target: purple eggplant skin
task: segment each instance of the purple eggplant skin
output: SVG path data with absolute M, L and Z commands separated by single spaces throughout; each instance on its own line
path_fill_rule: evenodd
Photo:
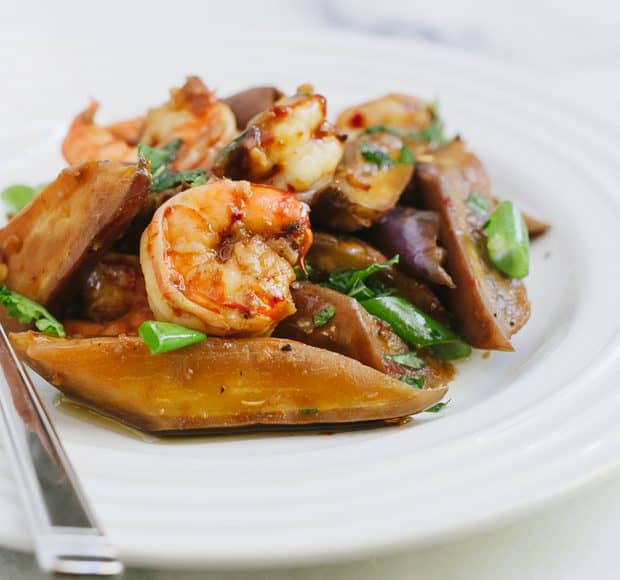
M 445 249 L 438 245 L 439 223 L 439 216 L 436 212 L 419 210 L 411 207 L 398 206 L 372 227 L 368 235 L 369 239 L 374 246 L 387 256 L 399 255 L 398 269 L 425 282 L 454 288 L 454 282 L 442 265 L 446 256 Z
M 249 121 L 256 115 L 268 109 L 284 95 L 279 89 L 273 86 L 258 86 L 249 88 L 234 94 L 224 99 L 224 102 L 230 106 L 236 119 L 237 127 L 240 130 L 245 129 Z

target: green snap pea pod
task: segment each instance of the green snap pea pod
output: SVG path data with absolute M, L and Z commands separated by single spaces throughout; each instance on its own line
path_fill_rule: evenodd
M 362 306 L 371 314 L 385 321 L 391 326 L 395 333 L 409 343 L 419 347 L 437 347 L 435 354 L 440 358 L 449 359 L 467 357 L 471 352 L 471 347 L 460 339 L 456 334 L 402 298 L 394 296 L 380 296 L 361 301 Z
M 488 254 L 491 261 L 501 272 L 512 278 L 522 279 L 529 274 L 529 237 L 525 222 L 517 206 L 513 202 L 505 201 L 497 206 L 486 225 L 487 245 Z
M 156 321 L 144 321 L 139 328 L 139 335 L 146 344 L 152 354 L 158 354 L 182 348 L 202 341 L 207 338 L 204 333 L 175 324 L 171 323 Z

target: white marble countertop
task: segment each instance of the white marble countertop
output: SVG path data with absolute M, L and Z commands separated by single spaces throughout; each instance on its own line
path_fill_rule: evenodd
M 431 5 L 413 0 L 383 0 L 379 3 L 343 0 L 317 0 L 313 2 L 285 2 L 281 0 L 263 0 L 244 4 L 245 22 L 272 23 L 276 15 L 280 26 L 301 25 L 306 27 L 351 29 L 420 38 L 518 63 L 545 74 L 556 91 L 571 94 L 595 107 L 606 109 L 617 119 L 620 97 L 620 6 L 609 0 L 591 0 L 587 3 L 563 3 L 523 0 L 512 13 L 507 4 L 484 0 L 464 5 L 456 0 L 437 0 Z M 620 529 L 620 479 L 619 475 L 543 512 L 501 528 L 420 551 L 380 557 L 352 563 L 303 569 L 236 573 L 129 570 L 125 577 L 130 580 L 320 580 L 430 579 L 455 580 L 577 580 L 589 577 L 603 580 L 620 578 L 620 551 L 616 545 Z M 50 25 L 50 15 L 60 10 L 83 10 L 86 26 L 93 6 L 67 0 L 50 3 L 28 0 L 5 7 L 0 22 L 0 71 L 10 71 L 14 64 L 6 57 L 27 45 L 27 35 Z M 0 549 L 0 579 L 5 580 L 27 580 L 40 578 L 33 556 Z M 236 3 L 208 2 L 210 20 L 233 29 L 239 9 Z M 126 4 L 117 0 L 108 0 L 102 10 L 122 10 Z M 146 5 L 151 14 L 156 14 L 159 1 L 153 0 Z M 171 5 L 163 0 L 159 12 L 165 18 Z

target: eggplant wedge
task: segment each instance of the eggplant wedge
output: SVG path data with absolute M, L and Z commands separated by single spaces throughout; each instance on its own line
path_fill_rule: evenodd
M 424 361 L 423 365 L 414 369 L 399 364 L 391 357 L 409 352 L 408 346 L 391 328 L 387 323 L 369 314 L 357 300 L 328 288 L 309 283 L 300 283 L 292 287 L 292 293 L 297 311 L 277 326 L 275 336 L 291 339 L 342 354 L 389 375 L 399 378 L 404 376 L 419 380 L 427 387 L 437 387 L 445 385 L 454 377 L 454 367 L 449 363 L 438 360 L 427 353 L 418 352 L 418 358 Z M 332 311 L 333 315 L 326 320 L 322 320 L 323 313 Z
M 373 244 L 385 254 L 392 256 L 398 254 L 399 258 L 398 268 L 409 274 L 432 284 L 454 287 L 454 283 L 443 267 L 445 259 L 445 249 L 437 245 L 437 241 L 439 230 L 439 216 L 435 212 L 419 210 L 409 207 L 399 206 L 377 223 L 369 233 L 369 237 Z
M 417 165 L 415 180 L 416 193 L 425 207 L 439 213 L 441 219 L 440 228 L 440 240 L 447 251 L 446 269 L 456 284 L 455 288 L 447 290 L 446 299 L 450 310 L 454 317 L 456 329 L 467 342 L 476 348 L 512 351 L 510 337 L 526 323 L 530 314 L 530 306 L 524 284 L 520 280 L 510 279 L 501 274 L 488 260 L 483 229 L 488 214 L 476 210 L 472 202 L 472 193 L 487 200 L 491 198 L 489 181 L 480 160 L 467 150 L 461 140 L 457 139 L 432 153 L 432 160 Z
M 18 354 L 36 371 L 66 395 L 127 424 L 147 432 L 188 431 L 237 427 L 350 423 L 406 417 L 430 407 L 445 395 L 447 388 L 418 389 L 341 355 L 285 339 L 265 338 L 228 340 L 210 338 L 197 345 L 153 356 L 138 337 L 113 337 L 78 339 L 61 339 L 34 332 L 11 334 L 11 340 Z
M 326 274 L 336 271 L 351 269 L 362 269 L 374 263 L 383 263 L 389 260 L 386 256 L 367 243 L 357 238 L 348 236 L 340 237 L 321 232 L 315 232 L 314 239 L 306 260 L 313 269 L 313 278 L 319 280 Z M 445 324 L 449 323 L 449 315 L 439 300 L 427 285 L 391 267 L 376 275 L 386 283 L 396 288 L 398 294 L 437 320 Z
M 394 208 L 413 177 L 413 153 L 400 138 L 384 132 L 362 135 L 346 143 L 343 156 L 328 187 L 318 193 L 311 201 L 312 213 L 312 222 L 341 232 L 350 232 L 369 227 Z
M 0 231 L 0 257 L 9 270 L 4 281 L 10 289 L 51 308 L 56 308 L 71 298 L 71 291 L 76 285 L 71 282 L 85 270 L 90 268 L 98 259 L 122 234 L 143 205 L 150 190 L 151 178 L 148 168 L 143 160 L 136 164 L 102 161 L 93 161 L 66 169 L 23 210 Z
M 236 118 L 237 128 L 241 130 L 245 129 L 250 120 L 260 113 L 272 107 L 284 95 L 278 88 L 271 86 L 259 86 L 249 88 L 234 94 L 222 100 L 231 108 L 231 109 Z

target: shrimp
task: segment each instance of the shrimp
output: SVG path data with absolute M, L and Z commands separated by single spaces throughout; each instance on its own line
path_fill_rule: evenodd
M 169 102 L 148 112 L 145 120 L 142 141 L 146 144 L 152 146 L 164 145 L 174 139 L 181 139 L 183 144 L 172 167 L 177 170 L 184 170 L 197 168 L 210 169 L 217 153 L 236 136 L 236 119 L 230 107 L 222 101 L 218 100 L 214 93 L 208 89 L 199 77 L 191 76 L 181 88 L 171 90 Z
M 141 238 L 140 259 L 145 279 L 148 301 L 156 319 L 176 323 L 219 336 L 256 336 L 269 334 L 281 320 L 296 312 L 289 285 L 296 279 L 293 265 L 301 264 L 312 242 L 308 206 L 289 193 L 275 188 L 238 181 L 220 180 L 189 189 L 173 197 L 159 208 Z
M 358 133 L 362 130 L 372 126 L 381 125 L 395 127 L 407 131 L 416 132 L 428 126 L 433 119 L 435 114 L 432 105 L 415 96 L 395 93 L 391 93 L 382 97 L 347 109 L 340 114 L 336 121 L 337 128 L 350 136 Z
M 302 86 L 295 95 L 279 100 L 270 108 L 249 121 L 247 129 L 234 141 L 220 152 L 213 168 L 214 175 L 229 177 L 233 179 L 247 179 L 253 182 L 272 185 L 294 193 L 311 195 L 328 184 L 342 156 L 344 139 L 326 119 L 326 101 L 324 97 L 313 93 L 312 87 Z
M 165 145 L 174 139 L 181 139 L 183 144 L 172 167 L 177 170 L 198 168 L 209 169 L 220 150 L 236 136 L 236 119 L 230 107 L 214 95 L 198 77 L 189 77 L 183 87 L 171 90 L 171 99 L 159 107 L 149 110 L 145 117 L 138 117 L 115 123 L 106 127 L 98 125 L 93 120 L 99 105 L 93 100 L 88 108 L 75 118 L 63 142 L 62 153 L 69 164 L 78 164 L 90 160 L 109 160 L 131 162 L 137 161 L 137 145 L 140 141 L 151 146 Z
M 127 143 L 108 129 L 94 123 L 94 117 L 99 107 L 99 103 L 93 99 L 86 109 L 74 119 L 62 144 L 62 153 L 68 163 L 72 165 L 80 164 L 90 160 L 104 160 L 128 162 L 137 162 L 137 148 Z

